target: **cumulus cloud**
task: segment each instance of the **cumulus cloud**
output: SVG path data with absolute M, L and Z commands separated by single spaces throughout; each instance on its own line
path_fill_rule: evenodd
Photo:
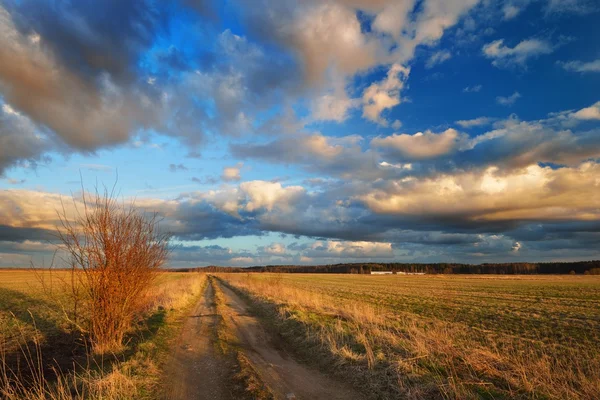
M 280 243 L 271 243 L 270 245 L 266 246 L 259 247 L 258 250 L 259 254 L 261 253 L 272 256 L 282 256 L 286 255 L 286 247 L 284 244 Z
M 387 120 L 381 116 L 382 112 L 395 106 L 401 103 L 400 95 L 411 69 L 395 63 L 389 70 L 386 79 L 379 83 L 372 83 L 369 87 L 364 90 L 362 98 L 363 102 L 363 117 L 385 126 L 388 124 Z
M 284 187 L 278 182 L 254 181 L 240 183 L 240 188 L 248 198 L 244 209 L 251 212 L 263 208 L 271 212 L 274 208 L 285 210 L 293 208 L 294 204 L 302 198 L 305 193 L 305 189 L 300 186 L 290 186 Z
M 239 181 L 241 180 L 241 176 L 240 171 L 243 164 L 239 163 L 234 166 L 226 167 L 223 168 L 222 179 L 226 181 Z
M 553 53 L 554 48 L 549 42 L 538 39 L 529 39 L 521 41 L 514 47 L 509 47 L 504 44 L 504 39 L 499 39 L 483 46 L 482 50 L 484 55 L 488 58 L 493 59 L 492 64 L 497 67 L 505 67 L 518 65 L 523 66 L 530 59 L 538 57 L 542 55 Z
M 599 217 L 600 198 L 594 195 L 600 188 L 600 183 L 596 176 L 600 171 L 600 166 L 594 163 L 585 163 L 578 167 L 555 169 L 533 165 L 504 175 L 497 167 L 490 167 L 482 171 L 451 174 L 445 174 L 430 178 L 393 183 L 387 190 L 377 190 L 359 197 L 370 209 L 377 213 L 408 215 L 413 217 L 438 218 L 451 217 L 474 221 L 548 220 L 593 220 Z M 446 199 L 440 203 L 440 198 Z
M 497 96 L 496 98 L 496 102 L 501 105 L 508 106 L 510 106 L 514 104 L 518 99 L 522 97 L 520 93 L 515 91 L 512 95 L 508 96 Z
M 600 120 L 600 102 L 596 102 L 595 104 L 589 107 L 584 108 L 572 114 L 572 117 L 579 120 Z
M 333 241 L 315 241 L 302 255 L 312 258 L 387 258 L 393 258 L 394 256 L 391 243 L 385 243 L 358 241 Z
M 413 135 L 405 134 L 395 134 L 391 136 L 383 137 L 378 137 L 372 140 L 372 146 L 384 149 L 385 151 L 399 156 L 406 159 L 419 160 L 437 157 L 448 153 L 452 151 L 456 148 L 461 137 L 460 133 L 453 129 L 448 129 L 440 133 L 435 133 L 431 131 L 419 132 Z
M 32 40 L 31 36 L 25 35 L 18 30 L 11 14 L 4 8 L 0 8 L 0 84 L 5 100 L 15 109 L 27 114 L 30 119 L 41 126 L 49 128 L 69 145 L 80 149 L 89 150 L 100 146 L 126 142 L 134 129 L 153 120 L 152 115 L 144 113 L 144 104 L 148 105 L 149 99 L 134 88 L 127 90 L 117 84 L 110 74 L 100 74 L 89 79 L 85 79 L 45 48 L 39 40 Z
M 41 160 L 41 154 L 53 146 L 49 139 L 41 132 L 39 132 L 35 124 L 27 117 L 16 111 L 9 104 L 3 103 L 0 109 L 0 177 L 6 168 L 11 166 L 20 165 L 35 164 Z

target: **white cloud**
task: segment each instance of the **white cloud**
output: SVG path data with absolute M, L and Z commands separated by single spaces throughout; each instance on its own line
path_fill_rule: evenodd
M 363 117 L 382 125 L 387 126 L 388 122 L 385 118 L 381 117 L 381 113 L 385 110 L 393 107 L 399 104 L 401 100 L 400 95 L 411 69 L 395 63 L 388 71 L 386 79 L 380 83 L 372 83 L 363 93 Z
M 431 55 L 425 64 L 426 68 L 430 69 L 434 67 L 434 66 L 442 63 L 448 60 L 452 57 L 452 55 L 449 51 L 445 50 L 441 50 L 436 52 Z
M 504 172 L 493 166 L 484 170 L 442 175 L 414 180 L 397 181 L 383 189 L 378 189 L 357 198 L 362 201 L 374 212 L 435 218 L 455 216 L 472 221 L 557 220 L 581 220 L 594 221 L 600 219 L 600 198 L 597 194 L 600 189 L 600 165 L 589 162 L 576 167 L 555 169 L 533 165 L 508 173 Z
M 224 167 L 223 170 L 222 175 L 222 179 L 225 181 L 237 181 L 241 180 L 241 177 L 240 170 L 243 165 L 242 163 L 238 163 L 236 166 Z
M 410 159 L 423 159 L 434 158 L 449 153 L 457 147 L 460 136 L 459 132 L 453 129 L 449 129 L 438 134 L 430 131 L 420 132 L 413 135 L 405 134 L 396 134 L 386 137 L 377 137 L 371 141 L 371 146 L 383 148 L 388 151 Z
M 311 117 L 317 120 L 330 120 L 338 122 L 342 122 L 347 118 L 347 114 L 349 110 L 355 107 L 359 104 L 356 99 L 350 99 L 344 91 L 333 94 L 325 94 L 317 97 L 313 102 Z
M 402 126 L 402 122 L 399 120 L 395 120 L 391 125 L 392 128 L 395 129 L 400 129 Z
M 523 66 L 527 60 L 546 54 L 550 54 L 554 51 L 554 47 L 546 41 L 537 39 L 528 39 L 522 41 L 512 48 L 504 45 L 504 39 L 499 39 L 483 46 L 482 50 L 485 56 L 493 60 L 492 64 L 497 67 L 505 67 L 517 65 Z
M 575 61 L 563 62 L 558 63 L 566 70 L 582 73 L 589 72 L 600 72 L 600 59 L 588 62 Z
M 394 255 L 391 243 L 387 243 L 360 241 L 339 241 L 330 240 L 326 241 L 318 241 L 313 243 L 308 250 L 305 251 L 304 255 L 311 258 L 336 258 L 340 257 L 357 258 L 392 258 Z
M 521 8 L 517 7 L 516 5 L 512 4 L 509 3 L 504 6 L 502 10 L 504 17 L 505 20 L 509 20 L 514 18 L 521 12 Z
M 600 120 L 600 101 L 589 107 L 584 108 L 572 114 L 572 117 L 579 120 Z
M 463 89 L 463 92 L 466 93 L 473 93 L 480 92 L 482 88 L 482 85 L 475 85 L 473 86 L 468 86 Z
M 276 256 L 284 256 L 286 253 L 286 247 L 284 244 L 280 243 L 271 243 L 270 245 L 262 247 L 259 248 L 259 251 L 266 254 Z
M 305 189 L 300 186 L 292 186 L 282 187 L 281 183 L 277 182 L 270 182 L 257 180 L 253 181 L 244 182 L 240 184 L 240 190 L 247 196 L 247 202 L 244 209 L 251 212 L 263 208 L 271 212 L 275 208 L 286 210 L 290 209 L 297 200 L 306 193 Z
M 501 105 L 508 106 L 510 106 L 514 104 L 518 99 L 522 97 L 519 92 L 515 92 L 511 95 L 506 97 L 502 96 L 497 96 L 496 98 L 496 102 Z
M 477 126 L 481 126 L 490 124 L 492 121 L 492 119 L 488 117 L 479 117 L 473 119 L 456 121 L 457 124 L 464 128 L 468 128 Z
M 333 69 L 335 75 L 347 76 L 368 68 L 376 64 L 379 43 L 362 32 L 360 23 L 354 10 L 339 4 L 331 3 L 324 3 L 314 7 L 304 8 L 297 14 L 298 18 L 289 25 L 281 27 L 293 45 L 301 55 L 304 64 L 307 81 L 312 85 L 319 85 L 325 81 L 328 69 Z

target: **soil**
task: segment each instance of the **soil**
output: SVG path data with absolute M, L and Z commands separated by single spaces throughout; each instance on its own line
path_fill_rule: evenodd
M 272 391 L 277 399 L 335 400 L 340 399 L 348 400 L 365 398 L 348 385 L 342 383 L 318 371 L 301 364 L 294 359 L 292 355 L 286 352 L 276 338 L 268 333 L 256 318 L 250 314 L 248 304 L 235 293 L 224 285 L 220 285 L 226 299 L 226 304 L 230 309 L 226 316 L 235 328 L 239 341 L 244 353 L 251 362 L 263 381 Z
M 271 391 L 276 400 L 337 400 L 358 400 L 364 398 L 350 386 L 296 361 L 293 356 L 284 350 L 284 346 L 262 326 L 258 319 L 250 313 L 248 304 L 230 289 L 209 278 L 204 296 L 186 320 L 176 341 L 171 358 L 166 368 L 163 398 L 171 400 L 226 400 L 239 398 L 239 383 L 235 382 L 234 376 L 237 366 L 232 361 L 217 350 L 217 329 L 220 316 L 215 305 L 215 289 L 212 284 L 219 284 L 225 297 L 225 308 L 222 315 L 237 337 L 237 344 L 240 350 L 251 363 L 259 378 Z
M 209 280 L 203 297 L 187 318 L 175 343 L 171 357 L 166 368 L 166 382 L 163 398 L 171 400 L 227 400 L 236 398 L 233 394 L 231 379 L 232 371 L 235 366 L 227 359 L 220 354 L 215 347 L 218 317 L 214 300 L 214 288 Z

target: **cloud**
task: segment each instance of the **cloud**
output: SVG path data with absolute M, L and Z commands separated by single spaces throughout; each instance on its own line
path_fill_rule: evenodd
M 440 133 L 435 133 L 431 131 L 419 132 L 413 135 L 405 134 L 395 134 L 391 136 L 383 137 L 378 137 L 372 140 L 371 145 L 383 149 L 391 154 L 395 154 L 402 158 L 409 160 L 419 160 L 438 157 L 446 154 L 452 151 L 456 148 L 461 137 L 458 131 L 452 129 L 448 129 Z
M 468 86 L 463 89 L 463 92 L 466 93 L 476 93 L 481 91 L 482 87 L 482 85 L 475 85 L 473 86 Z
M 505 4 L 505 5 L 502 9 L 503 15 L 505 20 L 509 20 L 514 18 L 521 12 L 521 8 L 513 4 L 508 3 L 510 4 Z
M 598 6 L 591 0 L 548 0 L 546 8 L 546 14 L 558 14 L 562 13 L 579 14 L 591 13 L 598 10 Z
M 577 61 L 562 62 L 558 62 L 559 65 L 566 70 L 571 71 L 582 73 L 591 72 L 600 72 L 600 59 L 592 61 L 587 62 Z
M 358 71 L 366 69 L 376 64 L 378 47 L 378 43 L 367 36 L 363 34 L 360 23 L 354 11 L 339 4 L 331 3 L 324 3 L 303 10 L 298 13 L 292 24 L 285 27 L 285 34 L 290 42 L 301 55 L 303 62 L 307 81 L 311 84 L 316 85 L 322 83 L 329 67 L 344 75 L 352 75 Z
M 261 253 L 272 256 L 282 256 L 286 255 L 286 247 L 284 244 L 280 243 L 271 243 L 270 245 L 261 247 L 258 248 L 258 252 Z
M 311 117 L 317 120 L 327 120 L 339 122 L 345 121 L 349 110 L 359 105 L 356 99 L 351 99 L 347 97 L 346 92 L 342 90 L 332 94 L 325 94 L 316 98 L 313 103 Z
M 317 258 L 392 258 L 395 256 L 393 252 L 391 243 L 383 243 L 359 241 L 333 241 L 316 241 L 307 249 L 303 253 L 304 257 Z
M 0 81 L 5 101 L 15 109 L 26 114 L 36 124 L 50 129 L 70 146 L 84 150 L 126 142 L 131 132 L 153 120 L 152 115 L 146 114 L 143 105 L 150 102 L 133 86 L 127 90 L 117 84 L 114 77 L 109 74 L 99 74 L 88 79 L 83 77 L 42 45 L 47 39 L 31 40 L 31 36 L 24 35 L 17 28 L 10 13 L 4 8 L 0 8 Z M 109 64 L 116 71 L 121 71 L 118 65 Z
M 172 172 L 183 171 L 187 171 L 188 169 L 186 166 L 180 163 L 181 164 L 175 164 L 171 163 L 173 164 L 169 164 L 169 171 Z
M 426 68 L 430 69 L 437 65 L 442 63 L 448 60 L 452 57 L 452 55 L 449 51 L 445 50 L 441 50 L 431 54 L 431 55 L 428 59 L 425 65 Z
M 600 188 L 600 183 L 596 177 L 600 170 L 600 165 L 593 163 L 585 163 L 578 167 L 555 169 L 533 165 L 504 175 L 497 167 L 490 167 L 482 171 L 449 174 L 445 174 L 430 178 L 393 183 L 386 191 L 382 189 L 360 196 L 360 200 L 376 213 L 402 215 L 418 218 L 438 219 L 443 218 L 456 218 L 472 221 L 552 220 L 556 221 L 577 219 L 591 221 L 599 217 L 600 198 L 594 195 Z M 447 200 L 440 202 L 440 197 Z
M 522 97 L 520 93 L 515 91 L 512 95 L 508 96 L 497 96 L 496 98 L 496 102 L 501 105 L 508 106 L 510 106 L 514 104 L 518 99 Z
M 240 181 L 241 179 L 240 170 L 243 165 L 242 163 L 238 163 L 237 165 L 223 168 L 222 179 L 229 182 L 232 181 Z
M 385 110 L 400 104 L 400 95 L 411 69 L 395 63 L 389 70 L 387 74 L 387 78 L 380 83 L 372 83 L 369 87 L 364 90 L 362 98 L 363 104 L 363 117 L 382 125 L 387 126 L 388 122 L 385 118 L 381 117 L 381 113 Z
M 480 117 L 472 119 L 456 121 L 456 125 L 457 124 L 464 128 L 468 128 L 487 125 L 491 123 L 494 119 L 487 117 Z
M 584 108 L 572 114 L 572 117 L 579 120 L 600 120 L 600 101 L 589 107 Z
M 552 53 L 555 49 L 549 42 L 538 39 L 529 39 L 521 41 L 513 48 L 504 45 L 504 39 L 499 39 L 483 46 L 482 50 L 484 55 L 488 58 L 493 59 L 492 64 L 497 67 L 524 66 L 528 60 L 543 55 Z
M 286 210 L 292 208 L 295 202 L 299 201 L 305 194 L 305 188 L 298 186 L 294 186 L 282 187 L 281 183 L 276 182 L 254 181 L 240 183 L 240 188 L 247 196 L 248 200 L 245 207 L 246 211 L 254 211 L 263 208 L 270 211 L 276 208 Z
M 292 135 L 279 138 L 265 144 L 244 143 L 232 145 L 231 150 L 233 155 L 244 159 L 249 158 L 259 159 L 278 164 L 299 164 L 305 166 L 308 170 L 318 173 L 325 173 L 346 178 L 357 177 L 376 177 L 379 170 L 372 154 L 368 152 L 363 152 L 360 146 L 361 136 L 334 137 L 317 134 L 311 135 Z
M 24 166 L 30 164 L 35 164 L 42 160 L 41 153 L 53 147 L 46 135 L 38 131 L 34 123 L 28 118 L 15 110 L 9 105 L 4 103 L 0 109 L 0 176 L 2 176 L 5 169 L 12 166 Z

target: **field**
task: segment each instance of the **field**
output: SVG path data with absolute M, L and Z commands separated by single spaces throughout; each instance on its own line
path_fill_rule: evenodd
M 5 396 L 14 399 L 71 399 L 75 389 L 77 399 L 131 399 L 188 398 L 192 395 L 208 399 L 282 399 L 292 393 L 299 399 L 600 399 L 600 276 L 517 276 L 463 275 L 385 276 L 312 274 L 237 273 L 223 274 L 161 273 L 151 292 L 151 305 L 126 342 L 125 350 L 99 365 L 65 323 L 61 305 L 68 297 L 48 296 L 42 282 L 58 289 L 68 274 L 61 272 L 39 276 L 31 271 L 0 271 L 0 352 L 5 368 L 32 349 L 34 362 L 39 349 L 45 360 L 41 369 L 43 393 Z M 46 364 L 47 360 L 62 369 L 57 378 Z M 5 370 L 0 376 L 0 386 L 9 384 Z M 80 366 L 73 370 L 73 361 Z
M 267 311 L 270 305 L 273 312 L 267 315 L 308 359 L 320 359 L 321 367 L 364 386 L 381 398 L 600 398 L 600 277 L 576 276 L 386 276 L 275 274 L 230 274 L 222 277 L 232 286 L 239 289 Z
M 91 354 L 89 348 L 81 336 L 70 327 L 64 317 L 63 307 L 68 307 L 69 296 L 63 283 L 71 277 L 66 271 L 36 272 L 29 270 L 0 270 L 0 397 L 11 399 L 47 399 L 100 398 L 104 399 L 147 398 L 147 394 L 156 388 L 158 366 L 168 349 L 168 340 L 180 323 L 181 313 L 194 304 L 204 289 L 206 277 L 202 274 L 169 273 L 158 276 L 150 294 L 151 298 L 143 319 L 129 332 L 127 343 L 122 352 L 98 358 Z

